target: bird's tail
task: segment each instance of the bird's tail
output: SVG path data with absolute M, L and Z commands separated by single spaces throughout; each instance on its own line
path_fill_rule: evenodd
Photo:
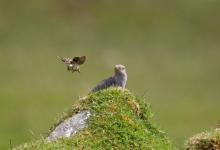
M 56 57 L 61 60 L 63 62 L 64 62 L 63 58 L 62 58 L 59 56 Z
M 62 58 L 59 56 L 56 57 L 66 64 L 70 64 L 71 59 L 69 58 L 64 57 Z

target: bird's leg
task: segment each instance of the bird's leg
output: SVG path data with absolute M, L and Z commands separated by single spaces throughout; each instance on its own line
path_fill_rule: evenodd
M 67 66 L 67 70 L 70 71 L 71 71 L 69 66 Z
M 80 73 L 80 69 L 77 69 L 77 72 Z

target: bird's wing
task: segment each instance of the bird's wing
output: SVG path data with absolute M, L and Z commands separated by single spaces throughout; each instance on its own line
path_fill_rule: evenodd
M 82 56 L 80 57 L 75 57 L 72 59 L 72 63 L 77 63 L 75 64 L 82 65 L 86 60 L 86 56 Z
M 105 89 L 111 86 L 114 86 L 116 81 L 115 82 L 115 78 L 114 77 L 110 77 L 108 78 L 104 80 L 103 80 L 91 90 L 91 92 L 95 92 L 100 90 Z

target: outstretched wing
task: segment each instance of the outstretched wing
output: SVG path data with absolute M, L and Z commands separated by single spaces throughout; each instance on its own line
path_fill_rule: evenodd
M 72 59 L 72 63 L 77 63 L 75 64 L 82 65 L 86 60 L 86 56 L 82 56 L 80 57 L 75 57 Z

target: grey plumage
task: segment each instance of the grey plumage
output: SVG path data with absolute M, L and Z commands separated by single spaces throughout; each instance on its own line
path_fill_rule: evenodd
M 114 76 L 112 76 L 104 80 L 103 80 L 91 90 L 91 92 L 95 92 L 100 90 L 105 89 L 112 86 L 118 87 L 122 87 L 122 89 L 124 89 L 126 85 L 127 79 L 127 75 L 126 71 L 125 66 L 118 64 L 120 65 L 115 65 L 115 69 L 114 67 L 115 72 Z

